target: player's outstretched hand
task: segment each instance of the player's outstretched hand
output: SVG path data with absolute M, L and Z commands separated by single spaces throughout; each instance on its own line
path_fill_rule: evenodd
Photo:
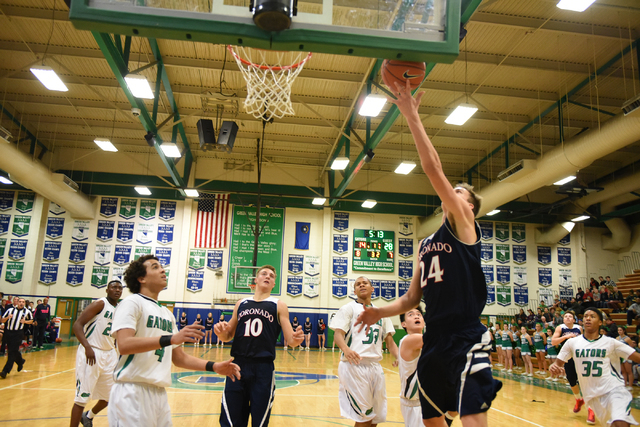
M 301 344 L 304 340 L 304 333 L 300 324 L 294 331 L 293 334 L 293 339 L 291 343 L 291 347 L 295 347 Z
M 368 333 L 370 326 L 375 324 L 382 318 L 379 314 L 379 309 L 375 307 L 365 307 L 363 312 L 357 318 L 354 326 L 356 327 L 360 325 L 358 332 L 361 332 L 364 326 L 366 326 L 365 332 Z
M 362 358 L 358 353 L 354 351 L 349 348 L 347 348 L 345 352 L 344 350 L 344 355 L 347 360 L 350 364 L 354 364 L 358 365 L 362 359 Z
M 216 362 L 214 365 L 214 371 L 220 375 L 224 375 L 229 377 L 233 381 L 241 379 L 240 368 L 236 363 L 232 363 L 233 357 L 228 360 L 223 362 Z
M 93 366 L 96 362 L 95 352 L 94 352 L 93 348 L 89 346 L 89 348 L 85 348 L 85 351 L 86 361 L 89 366 Z
M 390 88 L 397 99 L 393 99 L 387 96 L 387 100 L 391 103 L 396 105 L 402 114 L 406 116 L 412 113 L 416 113 L 420 104 L 421 99 L 425 92 L 421 90 L 414 99 L 411 92 L 410 82 L 408 79 L 404 86 L 397 82 L 395 82 L 395 88 Z
M 214 325 L 214 331 L 215 335 L 220 339 L 222 334 L 223 339 L 229 331 L 229 323 L 226 321 L 220 321 Z
M 564 375 L 565 372 L 563 368 L 554 363 L 549 366 L 549 371 L 554 375 Z
M 204 337 L 204 333 L 202 331 L 205 327 L 201 325 L 187 325 L 178 332 L 178 333 L 173 335 L 171 340 L 171 344 L 175 345 L 185 343 L 193 343 L 198 342 Z

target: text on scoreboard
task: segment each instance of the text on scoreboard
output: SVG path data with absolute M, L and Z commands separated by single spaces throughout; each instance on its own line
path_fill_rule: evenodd
M 357 271 L 394 272 L 395 245 L 395 232 L 391 231 L 358 229 L 354 229 L 354 241 L 352 257 L 352 270 Z

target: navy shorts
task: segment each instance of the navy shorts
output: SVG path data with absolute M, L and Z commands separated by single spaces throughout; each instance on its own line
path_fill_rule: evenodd
M 485 326 L 478 322 L 460 330 L 453 331 L 441 328 L 428 328 L 423 337 L 423 349 L 417 367 L 420 390 L 420 398 L 423 420 L 442 416 L 446 412 L 457 412 L 461 416 L 485 412 L 489 409 L 502 385 L 500 381 L 493 379 L 490 360 L 491 346 L 491 337 Z
M 221 412 L 219 422 L 222 427 L 247 427 L 250 414 L 252 420 L 251 425 L 255 427 L 268 425 L 275 392 L 275 378 L 273 361 L 255 361 L 234 359 L 234 363 L 239 365 L 241 369 L 241 379 L 233 382 L 230 378 L 226 378 L 225 387 L 222 398 Z

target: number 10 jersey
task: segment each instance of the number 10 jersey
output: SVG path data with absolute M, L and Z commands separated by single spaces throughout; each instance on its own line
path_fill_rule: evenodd
M 230 353 L 232 357 L 239 359 L 250 359 L 275 360 L 275 347 L 281 328 L 278 317 L 278 299 L 273 297 L 269 297 L 261 301 L 255 301 L 253 296 L 243 299 L 239 304 L 237 313 L 238 321 Z

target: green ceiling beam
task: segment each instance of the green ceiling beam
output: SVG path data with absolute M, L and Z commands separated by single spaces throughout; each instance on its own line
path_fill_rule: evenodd
M 16 144 L 27 139 L 31 140 L 30 154 L 34 154 L 36 144 L 41 147 L 41 151 L 37 158 L 41 159 L 44 154 L 49 151 L 48 147 L 43 143 L 31 132 L 14 116 L 4 107 L 4 105 L 0 104 L 0 108 L 3 114 L 5 115 L 21 129 L 27 136 L 19 141 L 16 142 Z

